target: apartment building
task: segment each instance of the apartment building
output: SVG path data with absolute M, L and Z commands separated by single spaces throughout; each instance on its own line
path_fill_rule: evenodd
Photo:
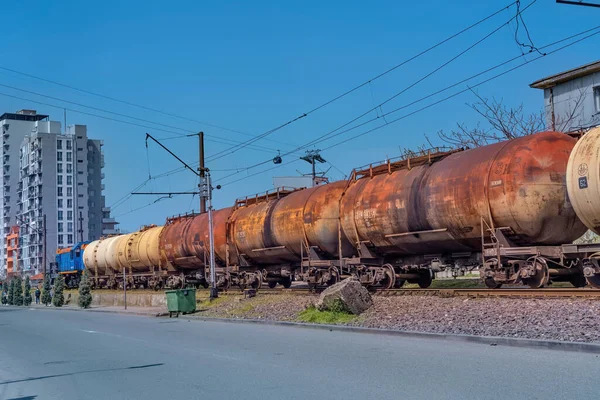
M 62 133 L 60 122 L 49 120 L 48 116 L 38 114 L 33 110 L 22 110 L 14 114 L 7 113 L 0 117 L 0 125 L 2 129 L 3 171 L 3 195 L 0 204 L 3 214 L 3 228 L 0 239 L 0 276 L 6 276 L 9 263 L 14 273 L 36 274 L 44 271 L 44 259 L 47 264 L 53 260 L 57 248 L 71 246 L 82 240 L 94 240 L 103 235 L 115 232 L 116 221 L 110 217 L 110 209 L 105 208 L 103 192 L 104 188 L 102 169 L 104 165 L 101 141 L 88 139 L 86 125 L 70 125 Z M 45 221 L 45 244 L 44 239 L 44 217 Z

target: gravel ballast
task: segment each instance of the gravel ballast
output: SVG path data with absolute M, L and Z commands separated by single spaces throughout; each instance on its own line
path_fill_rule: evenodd
M 346 325 L 417 332 L 472 335 L 600 343 L 600 300 L 558 298 L 554 299 L 438 297 L 434 296 L 401 296 L 387 297 L 373 296 L 374 306 Z M 248 300 L 240 296 L 224 296 L 215 303 L 199 307 L 201 316 L 222 318 L 255 319 L 274 321 L 297 321 L 300 313 L 308 306 L 316 302 L 317 296 L 284 295 L 259 295 Z

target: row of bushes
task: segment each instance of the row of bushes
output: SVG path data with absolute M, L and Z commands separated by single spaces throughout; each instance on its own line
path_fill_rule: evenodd
M 0 284 L 1 303 L 4 304 L 19 306 L 29 306 L 32 302 L 31 286 L 29 276 L 26 276 L 24 281 L 19 277 L 15 277 L 7 284 Z M 41 303 L 47 306 L 52 303 L 55 307 L 62 307 L 64 304 L 64 294 L 65 284 L 64 279 L 61 274 L 56 278 L 53 286 L 54 292 L 52 295 L 52 287 L 49 276 L 46 274 L 41 295 Z M 79 284 L 79 294 L 78 303 L 81 308 L 89 308 L 92 301 L 91 289 L 89 279 L 89 275 L 86 269 Z

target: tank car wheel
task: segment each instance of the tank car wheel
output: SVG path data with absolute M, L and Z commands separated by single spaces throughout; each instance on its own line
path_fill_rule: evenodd
M 395 272 L 392 265 L 390 264 L 385 264 L 382 268 L 384 269 L 385 277 L 380 283 L 382 289 L 390 289 L 394 287 L 395 285 Z
M 501 287 L 502 285 L 503 284 L 498 282 L 493 278 L 489 277 L 484 279 L 484 283 L 488 289 L 497 289 Z
M 420 288 L 427 288 L 431 285 L 433 280 L 433 276 L 432 272 L 429 270 L 425 273 L 421 273 L 417 283 Z
M 533 265 L 535 268 L 535 275 L 521 280 L 523 283 L 533 289 L 541 288 L 547 285 L 549 281 L 549 271 L 547 266 L 545 262 L 537 259 L 533 260 Z
M 268 287 L 271 289 L 275 288 L 277 284 L 277 281 L 273 281 L 272 280 L 268 281 Z
M 256 280 L 251 284 L 252 288 L 257 290 L 261 288 L 263 279 L 261 271 L 257 271 L 255 272 Z
M 395 281 L 394 288 L 398 289 L 403 287 L 406 282 L 406 280 L 402 279 L 398 279 Z
M 581 275 L 577 275 L 573 276 L 569 279 L 569 281 L 574 287 L 579 288 L 585 287 L 588 283 L 585 277 L 582 273 Z
M 287 289 L 291 287 L 292 283 L 291 277 L 289 277 L 284 279 L 283 279 L 279 282 L 281 283 L 283 287 Z
M 592 287 L 598 289 L 600 289 L 600 274 L 593 274 L 595 275 L 585 278 L 587 279 L 587 283 Z

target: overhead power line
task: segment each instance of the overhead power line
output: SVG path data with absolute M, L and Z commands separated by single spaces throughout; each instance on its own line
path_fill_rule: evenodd
M 468 31 L 486 21 L 490 19 L 513 6 L 517 2 L 513 2 L 508 5 L 483 18 L 458 32 L 431 46 L 383 72 L 333 98 L 287 122 L 267 131 L 260 135 L 241 144 L 222 151 L 213 156 L 216 159 L 235 153 L 248 145 L 260 140 L 285 127 L 301 119 L 306 117 L 316 111 L 346 96 L 395 70 L 400 67 L 424 55 L 438 47 Z
M 412 112 L 356 135 L 337 143 L 324 148 L 323 150 L 327 150 L 338 146 L 382 128 L 425 110 L 446 101 L 474 88 L 498 78 L 526 65 L 536 61 L 549 55 L 554 54 L 564 49 L 572 46 L 596 35 L 600 34 L 600 25 L 594 27 L 538 48 L 541 50 L 549 48 L 561 43 L 589 33 L 590 34 L 579 39 L 531 59 L 476 84 L 423 107 Z M 447 87 L 413 102 L 409 105 L 415 104 L 449 89 L 483 74 L 491 71 L 522 57 L 522 55 L 513 58 Z M 293 160 L 268 169 L 263 170 L 240 178 L 232 181 L 221 183 L 223 187 L 231 184 L 272 170 L 282 165 L 287 165 L 297 160 Z M 375 118 L 367 122 L 372 122 L 378 119 L 392 114 L 409 106 L 405 105 Z M 337 135 L 318 141 L 321 142 L 330 139 L 338 135 Z M 356 126 L 345 131 L 355 130 Z M 234 174 L 221 178 L 224 179 Z M 363 123 L 356 127 L 367 124 Z M 344 132 L 337 132 L 340 134 Z
M 382 116 L 377 115 L 377 117 L 357 125 L 361 126 L 373 121 L 381 117 L 385 118 L 383 111 L 382 106 L 390 102 L 447 66 L 505 27 L 509 25 L 511 21 L 518 17 L 525 11 L 534 4 L 538 0 L 534 0 L 507 21 L 503 23 L 490 32 L 467 47 L 423 76 L 379 104 L 374 106 L 366 111 L 355 117 L 349 121 L 301 146 L 297 147 L 290 152 L 282 154 L 282 156 L 290 155 L 294 152 L 305 149 L 330 137 L 334 137 L 347 131 L 334 133 L 359 120 L 369 114 L 378 109 L 382 110 Z M 244 169 L 240 169 L 225 176 L 220 179 L 226 179 L 237 174 L 249 169 L 252 169 L 270 162 L 270 160 L 266 160 L 250 165 Z M 217 157 L 212 160 L 220 158 L 217 152 Z M 349 129 L 357 129 L 355 127 Z

